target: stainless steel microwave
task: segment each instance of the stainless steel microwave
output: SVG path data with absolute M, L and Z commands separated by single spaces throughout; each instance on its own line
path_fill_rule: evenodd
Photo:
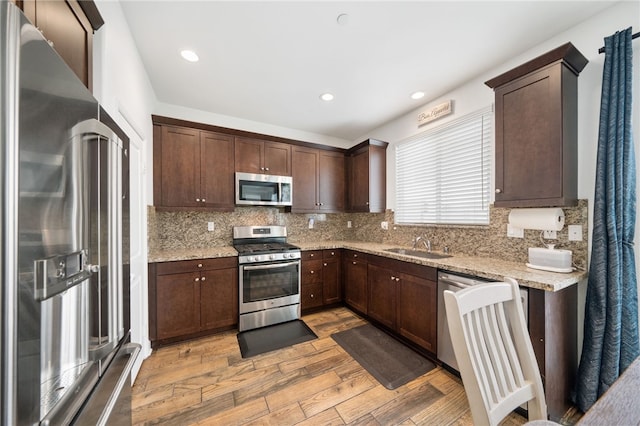
M 236 172 L 235 176 L 236 188 L 236 205 L 282 206 L 292 206 L 292 177 L 288 176 L 282 176 Z

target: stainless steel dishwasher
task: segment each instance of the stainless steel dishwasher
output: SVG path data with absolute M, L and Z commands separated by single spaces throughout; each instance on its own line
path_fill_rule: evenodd
M 455 274 L 444 271 L 439 271 L 438 276 L 437 335 L 437 358 L 449 367 L 459 373 L 459 368 L 455 356 L 450 337 L 443 294 L 446 289 L 455 292 L 474 285 L 480 285 L 490 281 L 483 278 Z M 520 294 L 523 305 L 525 316 L 528 323 L 528 292 L 526 288 L 520 288 Z

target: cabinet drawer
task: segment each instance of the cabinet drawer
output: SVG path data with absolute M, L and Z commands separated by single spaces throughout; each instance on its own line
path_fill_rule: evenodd
M 345 260 L 354 261 L 367 262 L 368 256 L 364 253 L 351 250 L 345 250 L 344 255 Z
M 157 275 L 164 275 L 188 272 L 194 272 L 206 270 L 224 269 L 237 267 L 237 257 L 223 257 L 221 258 L 216 258 L 200 259 L 180 261 L 164 262 L 157 263 Z
M 302 286 L 301 297 L 301 308 L 304 309 L 315 307 L 322 306 L 323 304 L 322 283 L 317 283 L 319 284 L 305 285 Z
M 324 260 L 335 259 L 340 259 L 341 257 L 341 251 L 338 249 L 324 249 L 322 255 Z
M 302 263 L 301 274 L 301 278 L 303 285 L 309 284 L 322 283 L 322 259 L 317 259 L 319 260 L 305 261 Z
M 302 251 L 301 254 L 301 258 L 303 262 L 309 260 L 313 260 L 322 259 L 323 254 L 321 250 L 315 250 L 311 251 Z

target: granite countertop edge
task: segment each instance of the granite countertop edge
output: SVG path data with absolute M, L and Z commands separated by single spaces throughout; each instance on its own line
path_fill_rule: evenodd
M 472 275 L 492 280 L 501 281 L 505 277 L 511 277 L 517 280 L 521 286 L 539 289 L 545 291 L 556 292 L 577 284 L 587 277 L 587 273 L 583 271 L 576 271 L 569 273 L 558 273 L 536 270 L 528 267 L 523 263 L 508 261 L 494 258 L 452 254 L 452 257 L 437 259 L 427 259 L 384 251 L 397 246 L 388 244 L 363 242 L 341 241 L 325 241 L 303 242 L 289 241 L 304 250 L 336 249 L 340 248 L 360 251 L 365 253 L 423 265 L 454 272 Z M 148 263 L 237 256 L 237 251 L 231 246 L 217 246 L 208 248 L 150 251 Z

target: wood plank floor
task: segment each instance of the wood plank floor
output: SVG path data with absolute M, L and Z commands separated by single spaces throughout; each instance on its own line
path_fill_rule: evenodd
M 319 335 L 316 340 L 246 359 L 241 358 L 235 330 L 208 337 L 158 349 L 143 364 L 134 386 L 132 403 L 134 424 L 191 425 L 400 425 L 472 425 L 472 420 L 467 401 L 460 379 L 439 367 L 394 390 L 387 390 L 332 340 L 330 334 L 364 324 L 364 320 L 346 308 L 338 308 L 305 316 L 303 320 Z M 502 425 L 520 425 L 526 422 L 519 414 L 511 414 Z

